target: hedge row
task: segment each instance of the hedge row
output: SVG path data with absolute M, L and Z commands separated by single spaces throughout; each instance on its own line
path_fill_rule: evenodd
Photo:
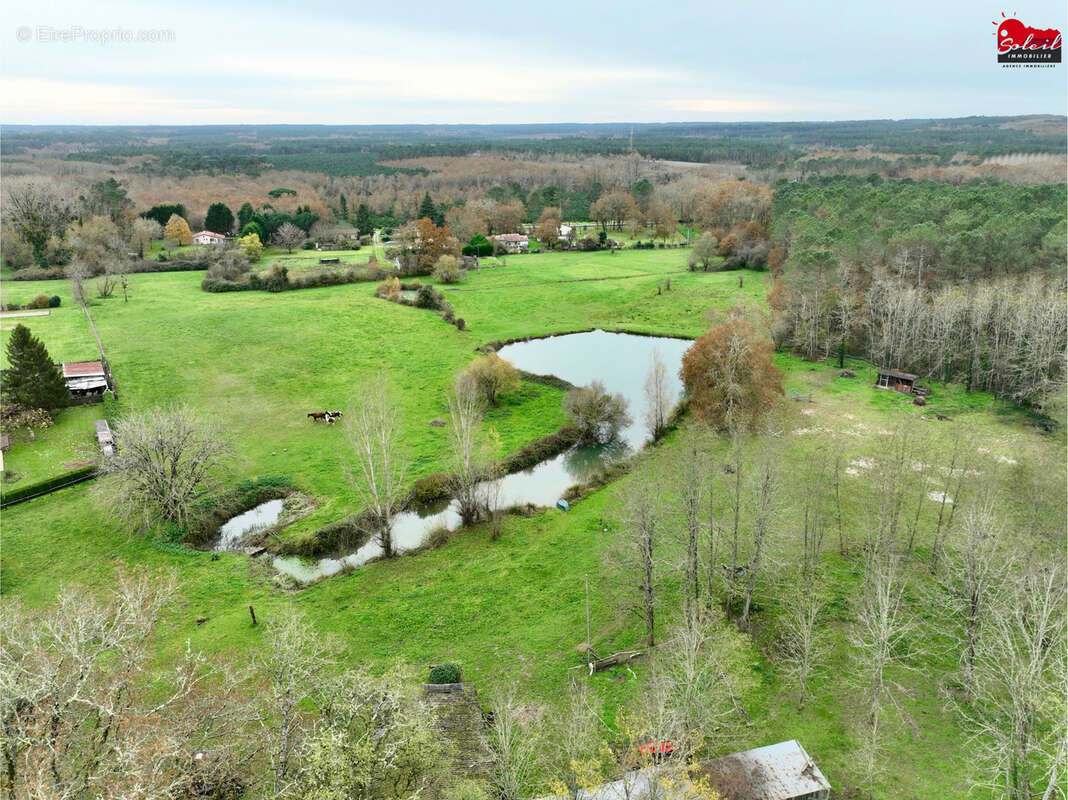
M 0 488 L 0 506 L 8 506 L 37 495 L 47 493 L 88 479 L 94 476 L 96 471 L 96 465 L 89 465 L 53 477 L 42 481 L 9 489 Z
M 579 442 L 580 436 L 578 428 L 569 426 L 560 429 L 554 433 L 531 442 L 520 450 L 502 462 L 501 466 L 504 473 L 508 474 L 524 470 L 553 457 L 569 449 Z
M 554 375 L 542 375 L 519 370 L 521 380 L 550 387 L 566 392 L 575 387 L 572 383 Z
M 308 557 L 319 557 L 331 554 L 355 551 L 370 539 L 370 514 L 366 511 L 359 514 L 354 514 L 323 526 L 298 539 L 284 539 L 271 548 L 272 552 L 282 555 L 298 555 Z
M 199 260 L 187 260 L 160 262 L 144 260 L 129 261 L 126 271 L 131 274 L 138 273 L 150 273 L 205 270 L 208 266 L 208 262 Z M 30 267 L 16 270 L 12 276 L 11 280 L 22 281 L 60 280 L 67 278 L 66 267 Z
M 276 292 L 378 281 L 390 273 L 374 266 L 365 266 L 334 270 L 326 270 L 310 272 L 291 279 L 286 270 L 261 276 L 255 273 L 249 273 L 245 279 L 238 281 L 231 281 L 219 278 L 205 277 L 201 284 L 202 290 L 216 293 L 242 291 L 261 291 Z

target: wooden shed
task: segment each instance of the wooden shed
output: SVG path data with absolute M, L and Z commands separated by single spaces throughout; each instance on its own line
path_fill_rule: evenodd
M 914 394 L 916 386 L 917 375 L 893 369 L 880 369 L 878 372 L 876 386 L 880 388 L 888 388 L 900 392 L 908 394 Z
M 65 382 L 72 398 L 87 397 L 101 397 L 108 388 L 108 383 L 105 369 L 101 361 L 91 361 L 87 362 L 68 362 L 62 364 L 62 371 Z

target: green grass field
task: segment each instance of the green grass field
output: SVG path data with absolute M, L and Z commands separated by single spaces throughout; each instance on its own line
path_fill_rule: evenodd
M 695 337 L 705 329 L 704 314 L 739 302 L 760 303 L 767 288 L 762 273 L 686 273 L 684 250 L 607 253 L 509 256 L 504 266 L 472 272 L 460 285 L 441 287 L 470 328 L 461 333 L 432 313 L 375 300 L 370 283 L 281 293 L 208 294 L 199 290 L 200 272 L 133 275 L 131 299 L 96 300 L 90 307 L 114 369 L 122 407 L 139 408 L 180 399 L 221 420 L 236 441 L 236 456 L 225 483 L 258 475 L 285 474 L 320 504 L 292 536 L 354 510 L 343 467 L 343 430 L 309 423 L 307 411 L 345 407 L 360 381 L 379 368 L 389 372 L 418 476 L 446 465 L 445 433 L 426 422 L 447 415 L 443 396 L 452 377 L 487 341 L 596 327 Z M 85 484 L 4 511 L 0 587 L 5 595 L 36 605 L 47 603 L 64 582 L 106 587 L 120 567 L 177 569 L 185 602 L 165 619 L 159 653 L 186 642 L 215 653 L 249 653 L 259 647 L 262 628 L 249 625 L 248 604 L 266 621 L 286 605 L 297 606 L 321 632 L 338 635 L 351 662 L 381 668 L 399 659 L 418 667 L 454 659 L 483 694 L 518 678 L 536 702 L 555 703 L 572 677 L 585 633 L 583 576 L 591 576 L 594 649 L 605 653 L 640 641 L 640 624 L 626 609 L 606 558 L 616 530 L 616 496 L 641 475 L 634 473 L 577 501 L 569 514 L 554 510 L 506 518 L 502 538 L 493 543 L 484 527 L 459 532 L 440 548 L 373 564 L 295 592 L 277 588 L 269 565 L 240 555 L 199 552 L 124 531 L 96 506 Z M 963 430 L 974 443 L 971 466 L 1004 495 L 1009 525 L 1055 550 L 1064 531 L 1064 434 L 1043 435 L 1025 415 L 983 394 L 935 384 L 930 408 L 917 408 L 903 395 L 875 389 L 871 367 L 851 361 L 857 379 L 837 378 L 837 367 L 777 355 L 788 392 L 776 417 L 776 447 L 792 509 L 813 491 L 817 466 L 838 452 L 846 464 L 876 458 L 891 433 L 908 424 L 928 442 L 928 461 L 944 467 L 949 437 Z M 846 645 L 853 616 L 848 602 L 862 577 L 858 561 L 838 556 L 836 534 L 828 533 L 825 552 L 833 610 L 829 654 L 802 711 L 775 660 L 776 611 L 771 585 L 759 597 L 745 702 L 754 722 L 729 736 L 725 749 L 799 738 L 840 793 L 857 789 L 859 777 L 852 729 L 857 690 Z M 956 660 L 935 633 L 921 627 L 926 653 L 912 669 L 894 672 L 916 727 L 895 724 L 887 746 L 892 777 L 876 787 L 875 796 L 890 798 L 964 798 L 970 760 L 963 733 L 939 695 L 939 681 Z M 559 391 L 527 383 L 489 417 L 508 453 L 562 425 Z M 58 359 L 78 357 L 91 341 L 60 282 L 28 288 L 65 296 L 60 315 L 25 320 Z M 870 480 L 863 465 L 843 478 L 843 519 L 848 538 L 859 543 L 873 518 Z M 926 620 L 933 615 L 924 596 L 934 588 L 922 562 L 938 504 L 921 503 L 921 530 L 909 594 L 910 608 Z M 632 699 L 638 683 L 623 668 L 599 673 L 590 681 L 610 711 Z M 801 523 L 787 515 L 778 531 L 783 560 L 793 552 Z M 670 466 L 683 431 L 679 431 L 641 459 Z M 9 469 L 25 463 L 41 442 L 9 452 Z M 813 404 L 791 402 L 790 391 L 813 394 Z M 671 584 L 663 600 L 664 612 L 678 606 Z M 678 546 L 667 543 L 664 557 L 677 560 Z M 924 421 L 937 410 L 953 422 Z

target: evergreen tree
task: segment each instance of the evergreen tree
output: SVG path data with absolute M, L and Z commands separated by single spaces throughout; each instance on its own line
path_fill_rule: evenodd
M 106 180 L 92 184 L 90 188 L 90 195 L 84 204 L 93 215 L 106 215 L 115 223 L 121 222 L 126 211 L 134 206 L 133 202 L 128 198 L 126 189 L 113 177 Z
M 184 218 L 188 215 L 184 204 L 177 203 L 175 204 L 159 204 L 154 206 L 140 215 L 142 218 L 156 220 L 161 226 L 165 226 L 171 217 L 175 214 Z
M 54 363 L 43 343 L 31 334 L 26 326 L 19 324 L 14 328 L 6 349 L 10 368 L 0 371 L 4 402 L 23 409 L 44 409 L 49 411 L 68 405 L 69 394 L 59 367 Z
M 437 214 L 437 209 L 428 192 L 426 193 L 423 200 L 420 205 L 417 215 L 419 219 L 424 218 L 429 219 L 437 224 L 436 220 Z
M 240 208 L 238 212 L 238 222 L 239 230 L 243 230 L 253 219 L 255 212 L 251 204 L 246 201 Z
M 347 221 L 349 217 L 349 211 L 346 196 L 342 193 L 339 197 L 339 211 L 338 215 L 341 220 Z
M 360 235 L 370 234 L 373 233 L 373 223 L 370 210 L 366 203 L 360 203 L 357 209 L 355 223 Z
M 220 234 L 228 234 L 232 231 L 234 223 L 234 216 L 230 208 L 223 203 L 219 202 L 209 206 L 205 220 L 205 229 Z

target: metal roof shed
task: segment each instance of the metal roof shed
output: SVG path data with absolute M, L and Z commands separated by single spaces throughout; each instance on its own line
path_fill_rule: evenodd
M 702 764 L 701 771 L 707 775 L 712 786 L 730 800 L 826 800 L 829 796 L 830 784 L 796 739 L 730 755 Z

